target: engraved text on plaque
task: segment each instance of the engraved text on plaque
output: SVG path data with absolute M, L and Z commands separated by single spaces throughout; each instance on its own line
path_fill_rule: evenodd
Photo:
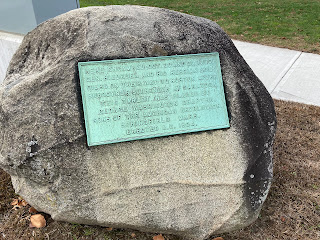
M 92 62 L 78 62 L 81 90 L 87 135 L 87 141 L 89 146 L 149 138 L 192 132 L 224 128 L 229 127 L 229 122 L 222 81 L 219 57 L 218 53 L 195 54 L 158 57 L 112 60 Z

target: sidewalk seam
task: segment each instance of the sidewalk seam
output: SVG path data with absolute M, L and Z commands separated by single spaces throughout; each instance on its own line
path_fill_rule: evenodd
M 270 95 L 272 92 L 273 94 L 275 90 L 280 84 L 284 78 L 291 69 L 292 67 L 300 57 L 301 56 L 303 52 L 299 52 L 298 56 L 296 57 L 294 58 L 296 59 L 290 60 L 293 62 L 289 65 L 290 66 L 285 68 L 287 68 L 280 78 L 278 82 L 279 83 L 276 83 L 274 87 L 270 90 Z

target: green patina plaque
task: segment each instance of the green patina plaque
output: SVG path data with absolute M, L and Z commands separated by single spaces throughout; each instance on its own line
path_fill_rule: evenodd
M 156 57 L 111 60 L 90 62 L 79 62 L 78 64 L 88 146 L 90 146 L 157 137 L 193 132 L 225 128 L 229 127 L 229 123 L 220 67 L 219 54 L 215 53 L 209 53 Z

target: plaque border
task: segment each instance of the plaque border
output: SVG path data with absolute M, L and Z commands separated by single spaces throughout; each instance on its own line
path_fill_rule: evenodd
M 165 137 L 182 134 L 194 133 L 204 131 L 212 131 L 221 129 L 230 128 L 230 125 L 228 113 L 228 108 L 226 102 L 225 92 L 223 84 L 219 52 L 212 52 L 210 53 L 184 54 L 180 55 L 161 56 L 155 57 L 143 57 L 133 58 L 119 59 L 101 60 L 82 62 L 78 62 L 78 70 L 79 74 L 80 86 L 82 101 L 82 107 L 84 115 L 85 126 L 87 141 L 88 146 L 96 146 L 106 144 L 118 143 L 132 141 L 148 139 L 152 138 Z M 125 62 L 132 61 L 147 60 L 156 61 L 160 59 L 177 58 L 186 57 L 201 56 L 210 55 L 217 56 L 219 61 L 219 80 L 218 82 L 219 86 L 223 91 L 223 95 L 222 102 L 225 107 L 225 109 L 223 117 L 226 124 L 221 125 L 217 125 L 200 128 L 191 129 L 178 131 L 174 131 L 163 133 L 163 135 L 147 134 L 148 135 L 139 136 L 142 138 L 134 139 L 132 137 L 124 138 L 118 138 L 111 141 L 110 140 L 104 141 L 98 141 L 92 142 L 90 136 L 90 130 L 87 109 L 86 111 L 87 106 L 84 88 L 84 83 L 81 72 L 80 67 L 90 65 L 95 65 L 99 63 L 108 63 L 113 64 L 110 62 Z

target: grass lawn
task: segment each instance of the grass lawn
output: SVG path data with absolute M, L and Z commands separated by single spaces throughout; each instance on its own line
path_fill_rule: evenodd
M 195 0 L 191 1 L 171 0 L 80 0 L 81 7 L 104 5 L 119 5 L 126 4 L 152 6 L 170 9 L 190 14 L 207 18 L 217 22 L 232 38 L 249 42 L 256 42 L 262 44 L 299 50 L 320 54 L 320 0 Z

